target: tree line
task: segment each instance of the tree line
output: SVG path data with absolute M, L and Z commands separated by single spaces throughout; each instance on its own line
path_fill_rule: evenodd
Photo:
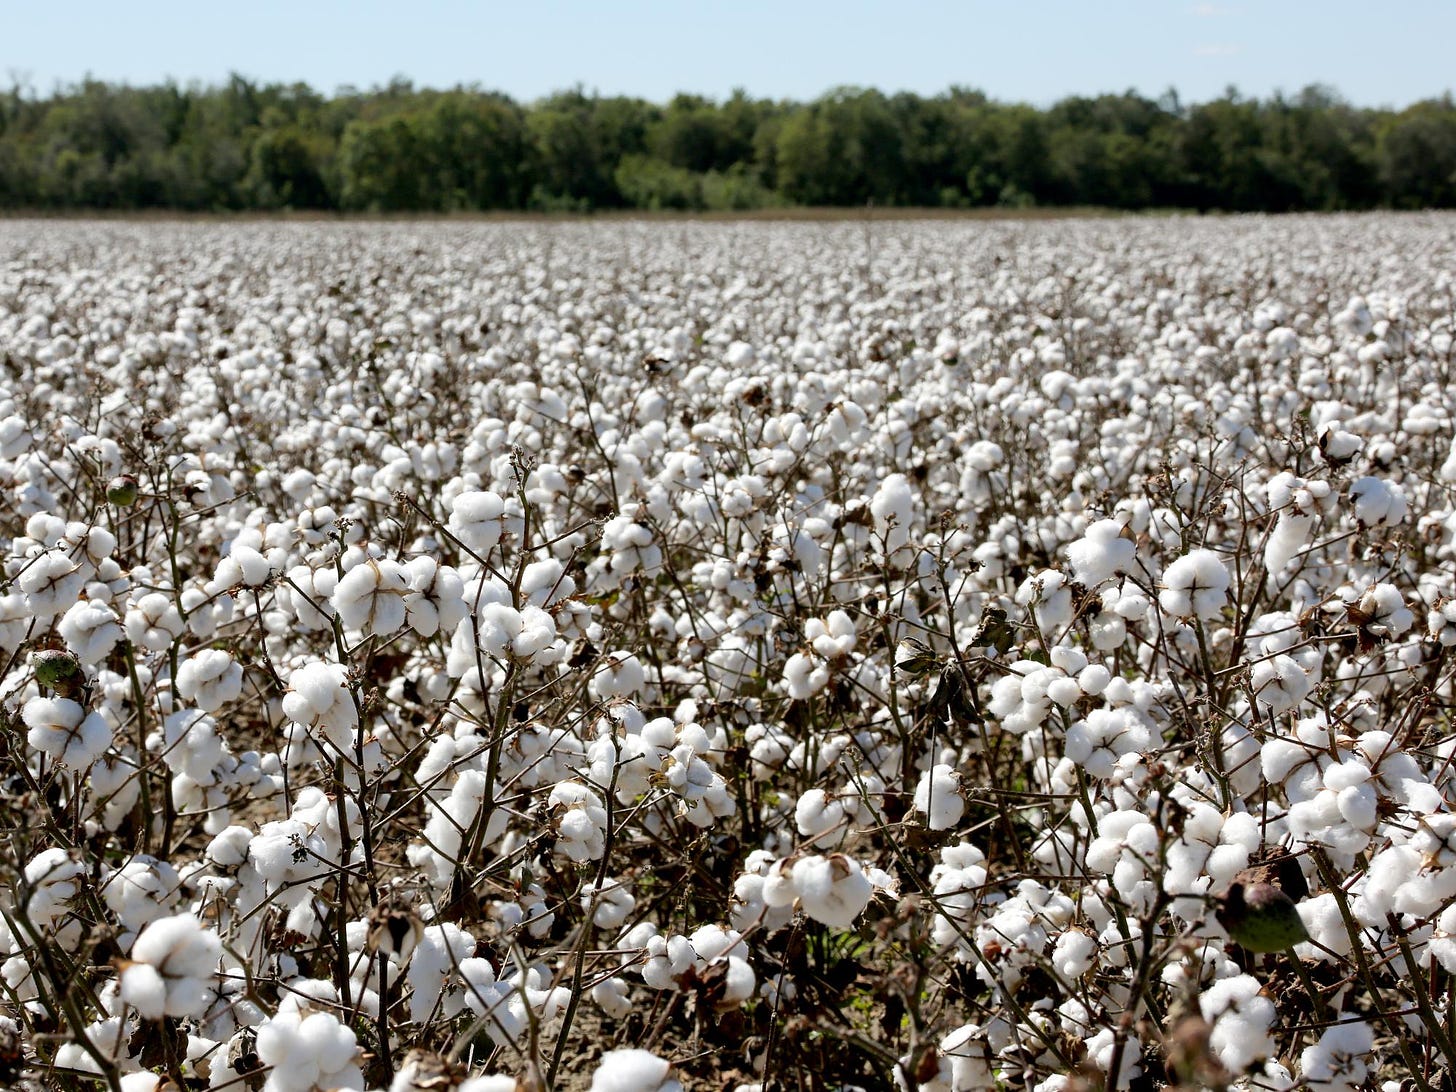
M 236 75 L 220 86 L 127 86 L 89 80 L 40 97 L 17 86 L 0 96 L 0 207 L 15 210 L 326 210 L 406 212 L 497 210 L 585 211 L 616 208 L 735 210 L 777 206 L 1084 207 L 1272 211 L 1456 207 L 1456 106 L 1449 95 L 1398 109 L 1354 108 L 1325 87 L 1309 87 L 1293 97 L 1245 98 L 1232 89 L 1216 100 L 1185 106 L 1171 92 L 1155 100 L 1133 93 L 1066 98 L 1045 109 L 994 101 L 978 91 L 955 87 L 934 97 L 840 87 L 811 102 L 772 101 L 737 92 L 723 101 L 681 93 L 666 104 L 569 90 L 527 105 L 475 86 L 433 91 L 398 80 L 384 87 L 324 95 L 304 84 L 261 84 Z

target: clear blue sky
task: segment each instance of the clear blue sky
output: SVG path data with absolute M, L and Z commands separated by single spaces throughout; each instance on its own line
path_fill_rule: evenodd
M 0 0 L 0 81 L 21 76 L 39 93 L 86 76 L 136 83 L 222 81 L 232 70 L 261 81 L 305 81 L 326 92 L 347 84 L 366 89 L 400 74 L 425 87 L 477 83 L 527 101 L 577 83 L 605 94 L 631 94 L 662 102 L 678 89 L 722 97 L 739 85 L 756 97 L 807 99 L 841 83 L 934 94 L 953 84 L 979 88 L 995 98 L 1046 104 L 1064 95 L 1135 89 L 1154 97 L 1173 86 L 1187 103 L 1218 96 L 1229 83 L 1257 97 L 1326 82 L 1357 105 L 1403 105 L 1455 86 L 1456 3 L 1446 0 L 1007 0 L 727 0 L 520 0 L 511 4 L 457 0 L 291 0 L 159 2 L 116 0 Z

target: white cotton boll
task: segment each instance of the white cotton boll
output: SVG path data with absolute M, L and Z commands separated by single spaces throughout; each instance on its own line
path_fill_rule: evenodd
M 39 619 L 48 619 L 74 605 L 78 599 L 87 579 L 87 572 L 64 552 L 52 550 L 41 554 L 29 562 L 19 576 L 17 583 L 26 596 L 30 613 Z
M 171 597 L 159 592 L 153 592 L 142 596 L 126 613 L 124 624 L 126 637 L 138 648 L 150 652 L 164 652 L 187 628 Z
M 94 665 L 103 661 L 122 636 L 122 628 L 115 612 L 106 604 L 90 600 L 82 600 L 69 607 L 56 627 L 69 649 L 83 665 Z
M 616 929 L 622 925 L 635 907 L 635 901 L 628 887 L 620 880 L 608 878 L 599 886 L 594 882 L 584 885 L 581 894 L 582 909 L 592 912 L 594 925 L 606 929 Z
M 409 592 L 408 573 L 402 565 L 387 559 L 370 558 L 350 569 L 338 582 L 331 597 L 331 602 L 340 619 L 347 628 L 369 636 L 373 635 L 388 636 L 402 627 L 406 619 L 406 596 Z
M 421 556 L 406 564 L 407 576 L 410 590 L 405 598 L 407 621 L 411 628 L 424 637 L 431 637 L 440 632 L 452 634 L 469 612 L 464 596 L 464 583 L 459 573 L 451 567 L 439 565 L 433 557 Z
M 176 684 L 177 693 L 184 699 L 206 712 L 213 712 L 242 695 L 243 670 L 225 650 L 205 649 L 184 661 L 178 669 Z
M 293 722 L 311 730 L 332 745 L 336 751 L 352 754 L 358 722 L 358 713 L 348 686 L 348 670 L 343 665 L 318 661 L 312 661 L 295 670 L 288 678 L 288 689 L 282 698 L 282 712 Z
M 1230 577 L 1221 557 L 1214 550 L 1196 549 L 1173 562 L 1164 572 L 1159 602 L 1165 612 L 1178 617 L 1196 617 L 1202 619 L 1216 618 L 1226 604 Z
M 1059 707 L 1065 709 L 1076 703 L 1082 697 L 1083 691 L 1075 679 L 1063 677 L 1053 679 L 1047 683 L 1045 693 L 1046 697 Z
M 591 1081 L 590 1092 L 681 1092 L 682 1085 L 671 1076 L 672 1064 L 644 1049 L 614 1049 L 602 1055 Z
M 1303 514 L 1291 508 L 1281 513 L 1265 544 L 1264 561 L 1266 570 L 1272 578 L 1283 571 L 1296 554 L 1308 547 L 1315 520 L 1313 516 Z
M 281 1011 L 258 1028 L 255 1047 L 260 1062 L 270 1070 L 263 1092 L 311 1092 L 315 1089 L 363 1088 L 362 1075 L 357 1065 L 358 1045 L 354 1032 L 326 1011 L 307 1013 L 295 1008 Z
M 1405 495 L 1396 484 L 1372 476 L 1358 478 L 1348 489 L 1348 496 L 1354 507 L 1357 521 L 1363 526 L 1370 527 L 1378 524 L 1395 525 L 1405 520 L 1408 504 Z
M 247 858 L 249 845 L 254 834 L 247 826 L 235 825 L 226 828 L 213 837 L 205 852 L 206 858 L 219 868 L 230 868 L 242 865 Z
M 870 509 L 875 525 L 875 534 L 882 544 L 887 559 L 900 564 L 908 558 L 908 547 L 913 519 L 913 496 L 908 478 L 904 474 L 894 473 L 885 478 L 871 499 Z
M 806 653 L 800 652 L 792 655 L 785 664 L 783 676 L 789 697 L 794 700 L 805 700 L 822 690 L 828 685 L 832 673 L 827 663 Z
M 447 524 L 448 530 L 465 546 L 478 555 L 485 556 L 499 543 L 504 527 L 505 502 L 498 494 L 487 491 L 469 491 L 455 497 Z
M 1100 664 L 1091 664 L 1080 671 L 1076 677 L 1077 683 L 1082 692 L 1090 696 L 1098 696 L 1104 692 L 1111 680 L 1111 674 L 1108 668 Z
M 1266 715 L 1282 714 L 1297 707 L 1313 689 L 1313 682 L 1303 666 L 1291 656 L 1279 655 L 1255 663 L 1250 673 L 1250 684 L 1262 712 Z
M 1351 1092 L 1364 1086 L 1369 1074 L 1367 1060 L 1374 1044 L 1373 1028 L 1361 1021 L 1351 1020 L 1334 1025 L 1324 1032 L 1317 1043 L 1304 1049 L 1300 1057 L 1301 1075 L 1304 1081 L 1316 1088 L 1330 1092 Z
M 1126 1034 L 1118 1073 L 1109 1075 L 1109 1084 L 1111 1088 L 1120 1090 L 1128 1087 L 1142 1072 L 1140 1064 L 1142 1053 L 1142 1045 L 1139 1037 L 1133 1034 Z M 1088 1062 L 1106 1073 L 1112 1064 L 1116 1048 L 1116 1033 L 1110 1028 L 1105 1028 L 1084 1041 Z
M 619 651 L 609 653 L 602 658 L 589 685 L 590 692 L 597 698 L 603 701 L 620 698 L 629 698 L 639 693 L 645 685 L 646 675 L 641 663 L 633 654 Z
M 964 800 L 959 792 L 959 781 L 952 766 L 939 763 L 921 776 L 914 794 L 914 808 L 927 815 L 927 827 L 936 831 L 950 829 L 960 820 L 965 810 Z
M 22 719 L 28 729 L 27 742 L 35 750 L 45 754 L 73 769 L 84 770 L 102 756 L 111 744 L 113 735 L 110 725 L 100 713 L 87 713 L 80 704 L 69 699 L 36 697 L 27 702 L 22 711 Z
M 1216 981 L 1203 992 L 1199 999 L 1201 1015 L 1212 1025 L 1209 1043 L 1211 1050 L 1231 1073 L 1240 1074 L 1249 1069 L 1254 1063 L 1277 1054 L 1277 1046 L 1269 1032 L 1277 1016 L 1274 1001 L 1261 993 L 1261 984 L 1250 975 L 1242 974 Z
M 805 913 L 816 921 L 838 928 L 848 928 L 867 906 L 873 893 L 873 886 L 857 862 L 841 854 L 826 857 L 816 855 L 801 858 L 794 863 L 792 870 L 793 884 Z
M 1116 520 L 1105 519 L 1089 524 L 1082 538 L 1068 545 L 1067 554 L 1074 579 L 1091 590 L 1118 574 L 1128 572 L 1134 562 L 1136 549 L 1134 542 L 1123 536 L 1123 525 Z
M 60 847 L 41 851 L 27 863 L 24 870 L 24 877 L 32 892 L 25 908 L 35 922 L 42 925 L 49 924 L 65 912 L 68 903 L 79 891 L 77 880 L 85 874 L 85 868 Z
M 410 1007 L 410 1021 L 424 1026 L 435 1013 L 447 1019 L 459 1013 L 463 1003 L 458 997 L 442 999 L 445 985 L 462 961 L 472 956 L 476 948 L 476 940 L 472 935 L 452 923 L 424 927 L 409 961 L 407 980 L 411 988 Z
M 199 1015 L 208 1003 L 208 984 L 216 974 L 218 961 L 222 953 L 221 939 L 213 930 L 207 929 L 190 913 L 153 920 L 141 931 L 120 974 L 120 997 L 148 1019 Z
M 590 991 L 592 1000 L 612 1019 L 624 1019 L 631 1011 L 632 1007 L 627 980 L 617 977 L 612 977 L 597 982 Z
M 1058 937 L 1052 952 L 1052 964 L 1060 975 L 1069 982 L 1079 978 L 1095 965 L 1098 946 L 1097 939 L 1077 929 L 1069 929 Z

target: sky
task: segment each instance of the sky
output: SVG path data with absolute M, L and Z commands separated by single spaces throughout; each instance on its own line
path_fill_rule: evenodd
M 578 84 L 606 95 L 625 94 L 662 102 L 681 90 L 721 99 L 740 86 L 753 97 L 811 99 L 840 84 L 933 94 L 955 85 L 979 89 L 996 99 L 1045 105 L 1067 95 L 1135 90 L 1154 98 L 1173 87 L 1185 103 L 1217 98 L 1231 84 L 1248 97 L 1294 92 L 1311 83 L 1326 83 L 1357 106 L 1405 105 L 1456 87 L 1449 51 L 1456 38 L 1456 4 L 1446 0 L 1118 0 L 675 0 L 519 0 L 512 4 L 458 0 L 252 0 L 246 3 L 90 0 L 0 0 L 0 79 L 9 87 L 18 79 L 40 95 L 88 76 L 117 83 L 219 83 L 234 72 L 262 82 L 305 81 L 321 91 L 381 85 L 400 75 L 423 87 L 478 84 L 526 102 Z

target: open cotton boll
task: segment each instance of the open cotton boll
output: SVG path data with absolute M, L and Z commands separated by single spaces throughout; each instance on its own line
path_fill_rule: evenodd
M 871 499 L 869 507 L 874 521 L 876 538 L 882 546 L 887 560 L 894 564 L 904 564 L 908 559 L 914 508 L 913 494 L 907 476 L 900 473 L 893 473 L 885 478 Z
M 590 990 L 592 1000 L 612 1019 L 623 1019 L 629 1014 L 632 1008 L 627 980 L 617 977 L 611 977 L 597 982 Z
M 1164 572 L 1159 602 L 1165 612 L 1178 617 L 1216 618 L 1226 604 L 1230 577 L 1222 558 L 1214 550 L 1196 549 L 1173 562 Z
M 137 938 L 119 977 L 121 998 L 148 1019 L 199 1015 L 209 1002 L 209 984 L 217 972 L 217 964 L 222 952 L 221 939 L 215 931 L 206 928 L 190 913 L 150 921 Z
M 672 1077 L 672 1064 L 644 1049 L 617 1049 L 603 1054 L 592 1078 L 589 1092 L 682 1092 L 682 1084 Z
M 478 555 L 485 556 L 499 543 L 504 526 L 505 501 L 497 493 L 486 491 L 468 491 L 457 496 L 452 504 L 446 527 L 462 544 Z
M 1293 509 L 1287 509 L 1280 514 L 1265 544 L 1264 555 L 1264 565 L 1269 576 L 1277 577 L 1297 554 L 1312 544 L 1310 540 L 1315 521 L 1314 516 L 1303 514 Z
M 1104 519 L 1090 524 L 1084 532 L 1082 538 L 1070 544 L 1067 549 L 1068 560 L 1072 568 L 1074 579 L 1089 589 L 1095 588 L 1116 575 L 1127 572 L 1134 562 L 1136 550 L 1134 542 L 1123 536 L 1123 525 L 1116 520 Z
M 827 857 L 815 855 L 801 858 L 793 864 L 791 875 L 794 888 L 805 914 L 817 921 L 835 928 L 848 928 L 868 905 L 873 892 L 873 885 L 856 861 L 842 854 Z
M 1408 508 L 1408 502 L 1402 490 L 1394 483 L 1371 475 L 1358 479 L 1350 485 L 1347 495 L 1354 508 L 1356 519 L 1361 526 L 1368 527 L 1383 524 L 1392 526 L 1401 523 L 1405 518 Z
M 391 560 L 369 558 L 348 571 L 338 582 L 331 597 L 331 603 L 345 627 L 368 636 L 375 635 L 386 636 L 394 633 L 404 625 L 406 618 L 406 597 L 409 592 L 409 575 L 405 567 Z
M 1325 1031 L 1314 1045 L 1305 1048 L 1300 1057 L 1301 1078 L 1312 1087 L 1331 1092 L 1352 1092 L 1364 1086 L 1369 1074 L 1368 1059 L 1374 1044 L 1373 1029 L 1365 1022 L 1351 1019 L 1337 1024 Z
M 603 701 L 620 698 L 630 698 L 639 693 L 646 684 L 646 673 L 637 657 L 627 652 L 615 651 L 609 653 L 601 659 L 589 685 L 590 692 L 599 700 Z
M 914 795 L 914 807 L 927 815 L 927 826 L 932 830 L 945 830 L 954 826 L 965 812 L 965 805 L 959 791 L 959 781 L 952 766 L 939 764 L 923 774 L 918 783 Z
M 27 601 L 29 612 L 39 619 L 48 619 L 76 604 L 87 578 L 87 572 L 67 554 L 58 550 L 51 550 L 41 554 L 29 562 L 19 576 L 17 582 Z
M 122 627 L 116 614 L 107 604 L 90 600 L 81 600 L 68 609 L 57 625 L 57 629 L 69 649 L 83 665 L 94 665 L 103 661 L 123 635 Z
M 175 688 L 180 696 L 206 712 L 213 712 L 240 696 L 243 682 L 243 670 L 225 650 L 205 649 L 183 661 L 178 669 Z
M 168 595 L 158 592 L 152 592 L 140 597 L 126 612 L 124 626 L 126 637 L 138 648 L 151 652 L 165 651 L 187 628 L 172 599 Z
M 1204 1019 L 1212 1024 L 1209 1041 L 1210 1048 L 1227 1070 L 1235 1074 L 1245 1073 L 1255 1062 L 1277 1055 L 1278 1048 L 1270 1032 L 1278 1015 L 1273 1000 L 1263 994 L 1261 984 L 1250 975 L 1242 974 L 1214 982 L 1199 997 L 1200 1010 Z
M 409 590 L 406 596 L 406 617 L 411 628 L 424 637 L 433 637 L 437 632 L 453 633 L 469 612 L 464 596 L 464 583 L 459 573 L 452 567 L 441 565 L 432 557 L 422 556 L 412 559 L 406 566 Z
M 288 678 L 288 689 L 282 698 L 282 711 L 290 720 L 311 730 L 341 753 L 352 754 L 358 722 L 358 712 L 347 684 L 349 670 L 340 664 L 312 661 L 295 670 Z
M 1107 1083 L 1110 1089 L 1125 1090 L 1142 1072 L 1141 1065 L 1142 1047 L 1140 1038 L 1134 1034 L 1126 1034 L 1117 1074 L 1109 1074 Z M 1105 1028 L 1084 1041 L 1087 1060 L 1097 1068 L 1106 1073 L 1112 1065 L 1116 1051 L 1116 1033 L 1110 1028 Z
M 301 1008 L 280 1011 L 256 1030 L 256 1050 L 258 1059 L 269 1071 L 262 1092 L 312 1092 L 316 1089 L 363 1089 L 363 1078 L 357 1064 L 358 1046 L 355 1033 L 327 1011 L 305 1013 Z
M 80 704 L 69 699 L 36 697 L 27 702 L 23 709 L 22 718 L 28 729 L 27 742 L 32 748 L 76 770 L 85 770 L 104 754 L 113 741 L 113 732 L 105 718 L 98 712 L 87 713 Z

